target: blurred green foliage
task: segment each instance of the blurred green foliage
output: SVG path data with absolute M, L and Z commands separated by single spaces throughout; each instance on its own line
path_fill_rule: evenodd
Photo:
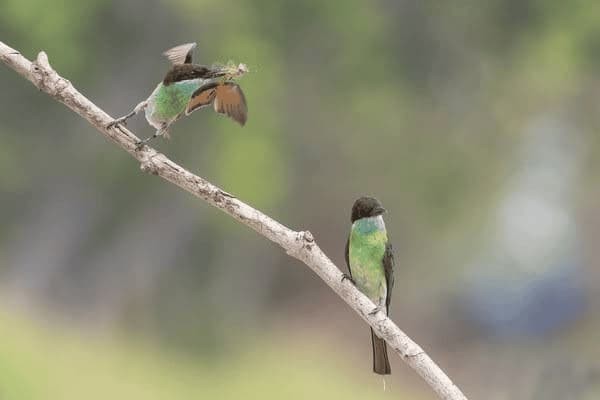
M 319 344 L 307 349 L 302 344 L 292 347 L 285 345 L 285 355 L 277 349 L 282 343 L 280 338 L 254 340 L 243 352 L 216 362 L 202 362 L 184 355 L 166 351 L 142 338 L 110 338 L 84 333 L 77 333 L 42 324 L 34 324 L 2 312 L 0 319 L 3 328 L 0 334 L 0 392 L 3 400 L 29 400 L 55 398 L 68 399 L 103 399 L 109 398 L 130 399 L 179 399 L 200 398 L 233 399 L 243 397 L 247 398 L 282 399 L 330 398 L 335 399 L 378 399 L 388 398 L 381 387 L 367 385 L 355 376 L 352 380 L 352 372 L 319 350 Z M 404 397 L 400 388 L 392 388 L 394 398 L 419 399 L 408 392 Z M 294 359 L 293 363 L 287 362 L 290 358 Z
M 515 167 L 515 158 L 529 124 L 540 114 L 554 114 L 573 123 L 573 145 L 586 149 L 580 193 L 583 220 L 597 211 L 600 128 L 598 69 L 600 65 L 600 9 L 593 0 L 395 1 L 290 1 L 172 0 L 79 1 L 3 0 L 0 15 L 0 39 L 32 59 L 39 50 L 47 51 L 52 65 L 86 95 L 113 116 L 121 115 L 150 93 L 168 67 L 160 52 L 179 43 L 198 41 L 196 61 L 206 64 L 231 60 L 247 63 L 251 71 L 241 82 L 249 103 L 249 122 L 243 129 L 206 109 L 174 125 L 172 140 L 155 143 L 160 151 L 289 226 L 311 230 L 323 248 L 341 267 L 352 201 L 363 194 L 377 195 L 390 212 L 386 222 L 400 259 L 393 310 L 415 331 L 446 347 L 449 339 L 429 324 L 434 320 L 452 327 L 460 322 L 446 306 L 462 288 L 458 282 L 481 243 L 481 231 Z M 333 301 L 322 285 L 272 245 L 180 191 L 139 172 L 138 166 L 98 135 L 87 124 L 4 67 L 0 69 L 0 195 L 2 199 L 0 238 L 0 271 L 4 295 L 93 324 L 143 333 L 145 338 L 189 353 L 189 361 L 129 344 L 86 344 L 35 328 L 9 317 L 0 320 L 0 399 L 42 398 L 49 391 L 57 398 L 95 397 L 170 398 L 197 396 L 236 397 L 248 391 L 271 392 L 279 398 L 364 397 L 360 388 L 343 380 L 343 368 L 333 374 L 327 360 L 293 366 L 279 361 L 280 353 L 264 339 L 242 345 L 258 349 L 228 363 L 216 357 L 217 367 L 201 363 L 216 353 L 222 357 L 245 330 L 267 329 L 274 320 L 297 321 L 338 334 L 338 327 L 318 327 L 314 316 Z M 141 116 L 129 125 L 141 137 L 153 133 Z M 285 356 L 296 361 L 305 350 L 294 348 Z M 410 326 L 410 315 L 422 316 L 422 325 Z M 478 334 L 459 330 L 459 342 Z M 484 387 L 488 377 L 478 377 L 471 386 Z M 355 317 L 338 309 L 340 319 Z M 152 387 L 135 383 L 154 382 Z

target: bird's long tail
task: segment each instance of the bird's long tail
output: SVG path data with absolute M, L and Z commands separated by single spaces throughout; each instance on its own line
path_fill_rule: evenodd
M 373 355 L 373 371 L 378 374 L 382 375 L 386 375 L 391 374 L 391 370 L 388 358 L 386 343 L 385 341 L 377 336 L 371 328 L 371 332 Z

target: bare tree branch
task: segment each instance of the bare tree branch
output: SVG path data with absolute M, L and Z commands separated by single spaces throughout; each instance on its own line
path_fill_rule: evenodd
M 106 125 L 113 119 L 74 88 L 69 81 L 60 76 L 52 69 L 44 52 L 40 52 L 36 60 L 31 62 L 22 56 L 19 52 L 0 42 L 0 60 L 30 81 L 39 89 L 62 103 L 86 120 L 105 136 L 110 139 L 140 162 L 143 171 L 159 176 L 209 203 L 283 248 L 287 254 L 303 262 L 323 280 L 371 326 L 406 363 L 418 373 L 437 394 L 441 400 L 467 400 L 461 391 L 431 359 L 423 350 L 395 325 L 393 321 L 381 312 L 370 314 L 375 308 L 374 304 L 348 281 L 342 280 L 343 274 L 321 250 L 309 231 L 294 231 L 241 201 L 202 178 L 193 174 L 175 163 L 162 154 L 147 146 L 136 151 L 137 137 L 127 129 L 120 127 L 107 129 Z

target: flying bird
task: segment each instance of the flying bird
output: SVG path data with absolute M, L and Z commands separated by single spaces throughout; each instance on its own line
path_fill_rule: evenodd
M 370 197 L 362 197 L 356 200 L 352 208 L 351 217 L 352 227 L 345 247 L 345 260 L 350 273 L 349 278 L 363 294 L 376 304 L 375 312 L 382 311 L 388 315 L 394 279 L 393 275 L 394 259 L 392 247 L 388 240 L 385 224 L 382 216 L 386 211 L 377 199 Z M 391 370 L 388 358 L 386 342 L 375 334 L 371 328 L 371 334 L 373 357 L 373 371 L 378 374 L 385 375 L 390 374 Z
M 138 148 L 147 142 L 159 136 L 169 137 L 169 127 L 180 118 L 188 115 L 194 111 L 211 105 L 217 113 L 226 115 L 244 127 L 247 120 L 247 105 L 244 93 L 235 80 L 249 71 L 245 64 L 235 65 L 231 63 L 224 65 L 205 66 L 192 63 L 192 54 L 197 43 L 187 43 L 172 48 L 162 53 L 170 60 L 172 65 L 162 80 L 147 99 L 141 102 L 128 114 L 109 123 L 108 128 L 121 124 L 125 125 L 128 119 L 143 110 L 149 124 L 157 129 L 155 134 L 137 143 Z

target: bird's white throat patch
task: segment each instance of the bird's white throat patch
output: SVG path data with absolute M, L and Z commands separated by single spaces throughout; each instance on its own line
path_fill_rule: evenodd
M 369 219 L 372 219 L 375 224 L 378 228 L 382 230 L 386 230 L 386 227 L 382 215 L 380 215 L 373 217 L 369 217 Z
M 378 215 L 378 216 L 362 218 L 362 219 L 355 221 L 353 225 L 360 221 L 364 221 L 362 222 L 367 224 L 375 226 L 378 230 L 382 230 L 385 231 L 386 229 L 385 223 L 383 218 L 382 215 Z

